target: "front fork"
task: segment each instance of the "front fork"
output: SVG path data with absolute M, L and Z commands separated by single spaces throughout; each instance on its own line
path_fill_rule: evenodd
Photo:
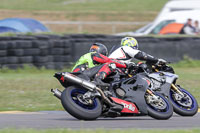
M 171 88 L 176 92 L 182 96 L 184 97 L 184 94 L 179 90 L 175 84 L 171 84 Z
M 153 92 L 149 89 L 148 88 L 146 92 L 152 96 L 154 96 Z
M 153 97 L 153 98 L 158 100 L 158 97 L 149 89 L 148 89 L 145 91 Z
M 159 96 L 157 96 L 149 89 L 146 90 L 146 91 L 149 95 L 151 97 L 146 97 L 148 98 L 147 101 L 148 99 L 147 103 L 160 106 L 160 107 L 164 105 L 163 100 L 161 100 Z

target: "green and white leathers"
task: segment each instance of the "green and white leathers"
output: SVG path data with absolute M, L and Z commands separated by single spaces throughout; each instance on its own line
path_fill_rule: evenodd
M 96 65 L 93 63 L 92 54 L 96 53 L 95 52 L 91 52 L 86 54 L 85 54 L 82 56 L 80 58 L 76 63 L 72 70 L 73 71 L 76 67 L 80 65 L 87 64 L 88 69 L 89 68 L 93 68 L 92 67 L 97 66 L 97 63 Z

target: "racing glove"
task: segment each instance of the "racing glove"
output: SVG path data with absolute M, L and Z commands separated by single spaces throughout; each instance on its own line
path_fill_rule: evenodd
M 158 63 L 157 61 L 156 65 L 162 65 L 167 63 L 167 61 L 163 59 L 158 59 Z

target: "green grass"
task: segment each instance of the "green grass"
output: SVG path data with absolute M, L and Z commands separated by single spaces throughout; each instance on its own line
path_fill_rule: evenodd
M 181 61 L 175 64 L 172 64 L 173 67 L 182 68 L 196 68 L 200 67 L 200 60 L 194 60 L 187 56 L 184 56 L 184 60 Z
M 28 111 L 49 110 L 57 110 L 61 109 L 60 104 L 60 102 L 55 98 L 54 98 L 50 92 L 51 87 L 52 88 L 61 88 L 60 84 L 53 77 L 52 78 L 53 74 L 52 72 L 46 73 L 40 72 L 42 73 L 33 73 L 35 74 L 29 73 L 2 73 L 0 77 L 1 90 L 0 97 L 0 111 L 7 110 L 19 110 Z
M 14 110 L 29 111 L 54 110 L 63 110 L 59 100 L 53 96 L 49 89 L 54 88 L 58 88 L 62 91 L 64 89 L 57 80 L 53 76 L 56 70 L 52 70 L 40 69 L 25 67 L 25 69 L 11 70 L 5 68 L 0 70 L 0 86 L 1 84 L 0 91 L 1 89 L 0 98 L 0 111 L 10 111 Z M 186 60 L 177 64 L 173 64 L 174 69 L 179 76 L 178 82 L 182 87 L 186 89 L 194 95 L 199 103 L 200 103 L 200 61 L 192 61 L 192 59 L 190 63 Z M 66 72 L 67 70 L 61 70 Z
M 194 95 L 198 102 L 199 104 L 200 102 L 200 90 L 199 92 L 200 86 L 200 67 L 196 68 L 181 68 L 175 67 L 175 71 L 176 73 L 179 77 L 178 81 L 176 82 L 179 84 L 184 88 Z
M 62 108 L 60 102 L 54 97 L 50 91 L 51 88 L 58 88 L 62 89 L 63 88 L 57 80 L 57 79 L 53 77 L 53 76 L 56 71 L 56 70 L 37 69 L 35 68 L 25 67 L 25 69 L 11 70 L 5 68 L 0 71 L 0 82 L 1 86 L 0 101 L 0 111 L 11 110 L 35 111 L 44 110 L 61 110 Z M 61 70 L 64 71 L 69 71 L 67 70 Z
M 0 9 L 22 10 L 40 10 L 59 11 L 86 11 L 96 11 L 100 12 L 109 11 L 133 11 L 137 12 L 146 11 L 159 11 L 161 8 L 168 0 L 146 0 L 148 1 L 140 0 L 1 0 Z
M 153 129 L 155 130 L 151 129 L 140 130 L 138 129 L 125 129 L 121 130 L 123 129 L 114 130 L 102 129 L 88 130 L 84 129 L 80 130 L 61 129 L 49 129 L 43 130 L 27 129 L 2 129 L 1 128 L 0 133 L 39 133 L 37 132 L 42 133 L 56 133 L 54 132 L 59 133 L 162 133 L 160 132 L 165 133 L 199 133 L 200 131 L 200 129 L 189 129 L 191 130 L 187 129 L 185 130 L 181 129 L 167 130 L 166 129 L 164 130 L 158 129 L 160 130 Z

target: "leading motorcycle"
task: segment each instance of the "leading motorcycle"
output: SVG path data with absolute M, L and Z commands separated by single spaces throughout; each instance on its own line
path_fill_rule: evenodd
M 168 63 L 163 63 L 155 65 L 151 65 L 143 63 L 141 63 L 140 68 L 137 72 L 146 72 L 146 78 L 149 82 L 149 88 L 153 91 L 163 95 L 164 97 L 168 98 L 171 103 L 173 107 L 174 112 L 182 116 L 191 116 L 195 115 L 198 111 L 198 104 L 194 96 L 188 91 L 179 85 L 177 84 L 178 76 L 177 74 L 176 76 L 174 69 L 170 66 L 166 64 Z

